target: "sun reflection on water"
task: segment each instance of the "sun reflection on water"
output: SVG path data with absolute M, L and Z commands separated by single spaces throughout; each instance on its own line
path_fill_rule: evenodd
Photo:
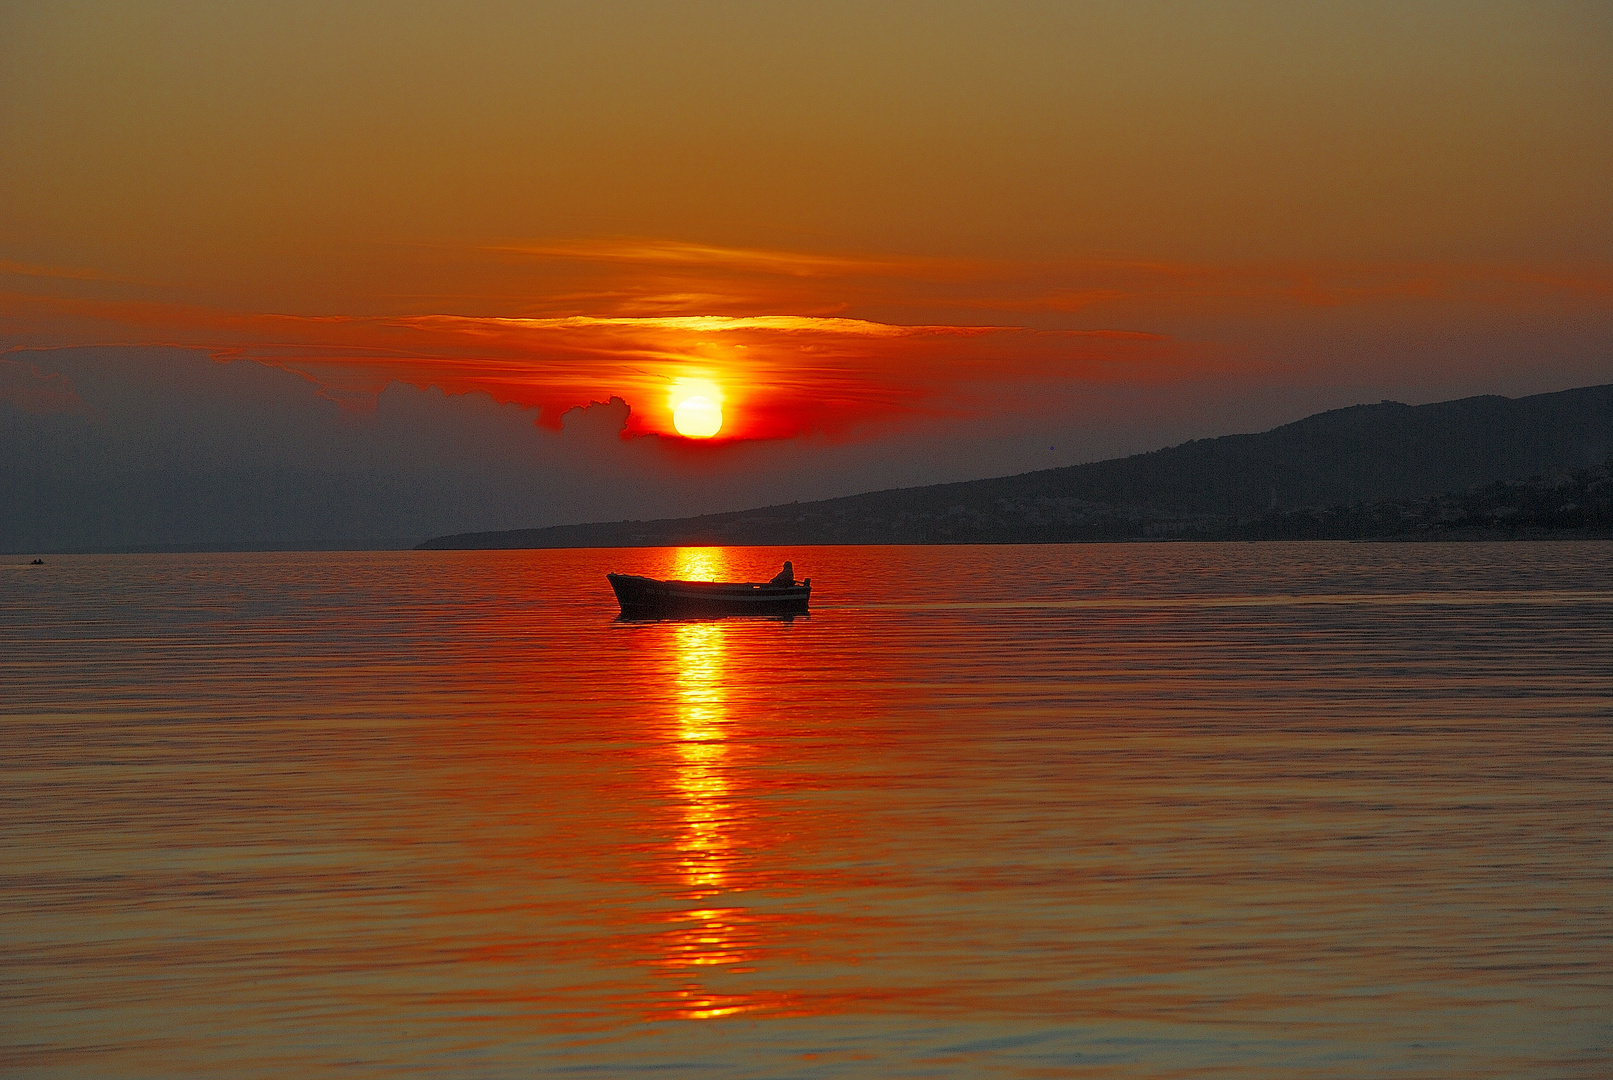
M 741 803 L 732 790 L 729 731 L 727 626 L 720 622 L 682 623 L 671 628 L 676 678 L 673 787 L 682 828 L 674 843 L 674 876 L 683 900 L 699 902 L 733 888 Z M 704 974 L 744 974 L 754 969 L 741 966 L 755 959 L 755 919 L 746 908 L 702 905 L 668 914 L 669 929 L 660 935 L 657 967 L 687 979 Z M 717 992 L 691 980 L 675 991 L 668 1003 L 670 1014 L 683 1019 L 713 1019 L 759 1008 L 752 995 Z M 677 566 L 680 578 L 721 573 L 721 549 L 681 549 Z
M 722 623 L 682 623 L 674 629 L 677 669 L 676 783 L 686 828 L 677 845 L 685 882 L 695 897 L 720 891 L 725 886 L 731 842 L 726 830 L 733 811 L 725 765 L 726 747 L 725 644 Z
M 675 550 L 672 570 L 668 577 L 677 580 L 706 581 L 727 580 L 729 568 L 726 549 L 719 547 L 682 547 Z M 680 640 L 680 660 L 683 654 Z

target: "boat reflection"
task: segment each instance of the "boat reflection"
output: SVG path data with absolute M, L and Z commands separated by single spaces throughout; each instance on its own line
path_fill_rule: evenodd
M 798 619 L 807 620 L 811 618 L 810 613 L 801 613 L 759 615 L 753 614 L 716 615 L 709 614 L 693 615 L 638 615 L 618 614 L 613 622 L 626 624 L 665 623 L 690 624 L 728 622 L 769 622 L 791 624 Z

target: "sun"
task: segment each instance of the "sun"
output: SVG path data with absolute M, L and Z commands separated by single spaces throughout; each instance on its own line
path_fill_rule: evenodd
M 683 399 L 675 407 L 673 417 L 674 427 L 679 434 L 689 438 L 708 438 L 718 433 L 722 427 L 723 415 L 720 406 L 709 397 L 702 395 L 693 395 Z
M 671 411 L 672 426 L 679 435 L 692 439 L 708 439 L 718 434 L 724 423 L 723 407 L 727 396 L 721 386 L 711 378 L 690 374 L 675 379 L 668 390 L 667 404 Z

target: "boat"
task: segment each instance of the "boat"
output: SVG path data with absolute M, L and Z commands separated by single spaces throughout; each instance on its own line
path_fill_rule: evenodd
M 623 617 L 656 618 L 695 616 L 755 615 L 807 615 L 811 586 L 810 578 L 800 583 L 774 583 L 661 580 L 635 575 L 608 573 L 607 577 L 618 599 Z

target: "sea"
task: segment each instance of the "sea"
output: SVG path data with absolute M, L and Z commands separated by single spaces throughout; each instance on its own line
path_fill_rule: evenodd
M 0 1075 L 10 1078 L 1047 1077 L 1605 1077 L 1613 1075 L 1613 543 L 1293 543 L 95 555 L 0 559 Z M 604 574 L 765 581 L 787 557 L 814 586 L 809 617 L 623 622 Z

